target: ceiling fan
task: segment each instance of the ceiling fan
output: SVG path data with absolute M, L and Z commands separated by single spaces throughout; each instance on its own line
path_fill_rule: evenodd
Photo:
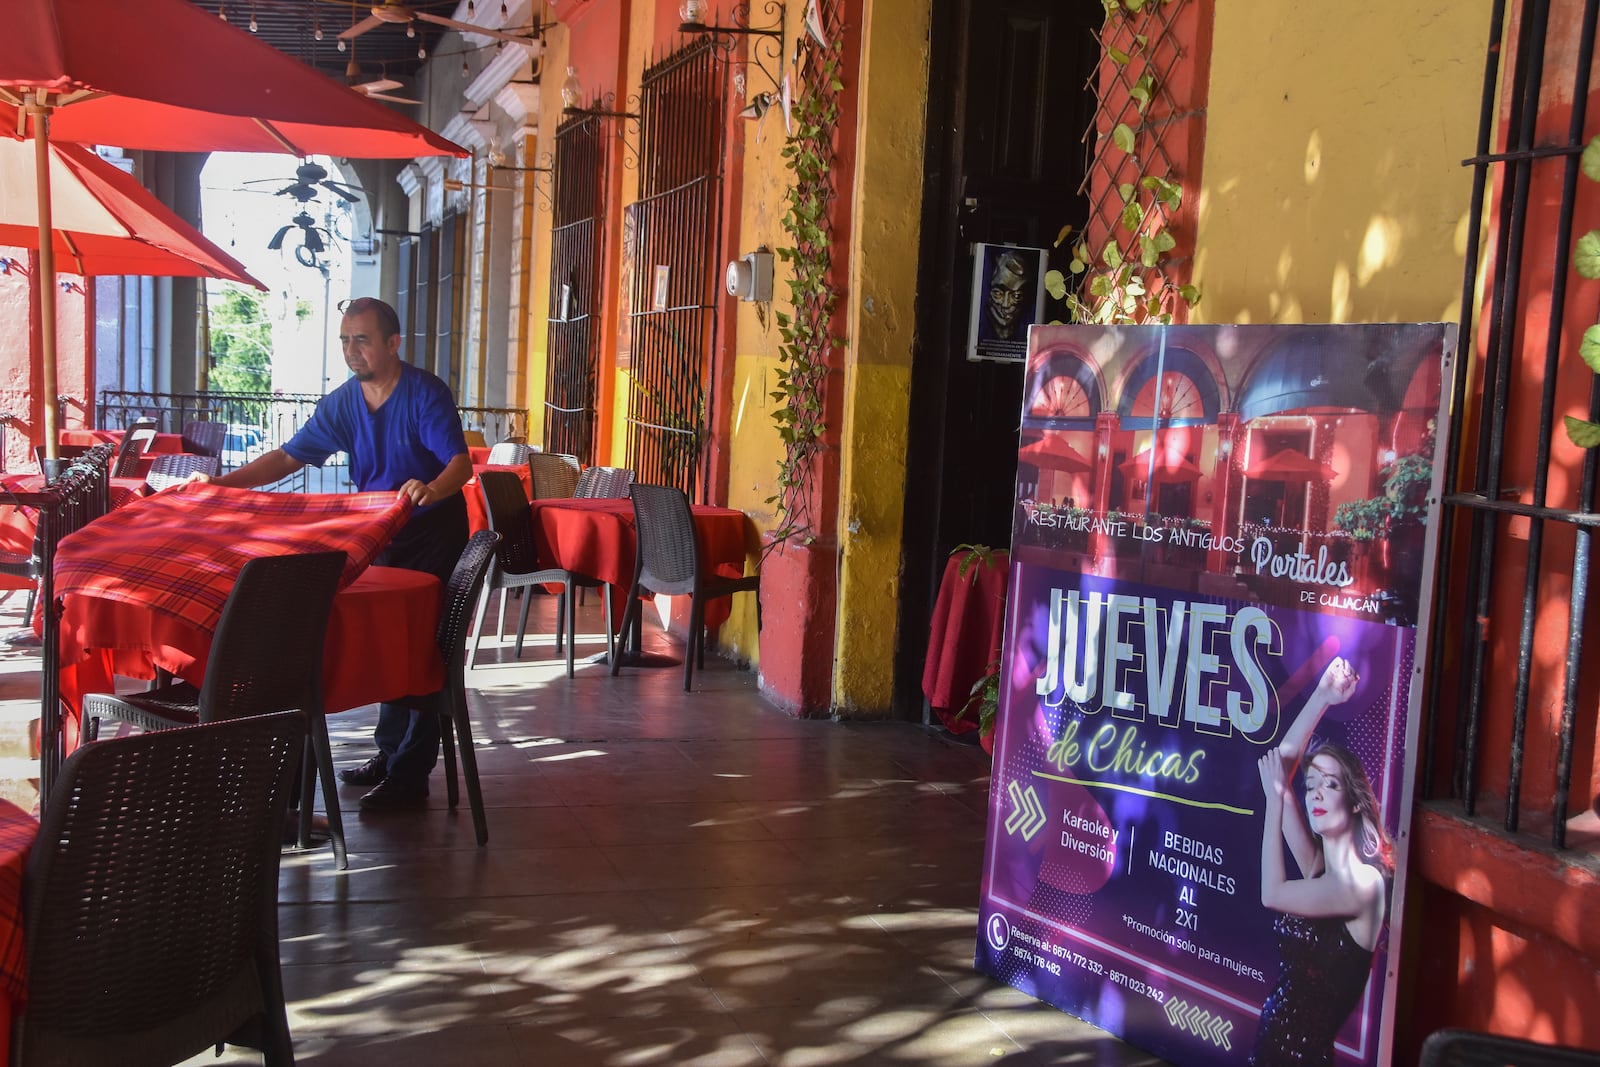
M 339 40 L 352 40 L 373 29 L 386 24 L 405 25 L 421 20 L 469 34 L 476 34 L 512 43 L 533 46 L 540 44 L 540 26 L 536 23 L 529 35 L 519 35 L 456 20 L 389 0 L 369 5 L 371 15 L 338 34 Z
M 306 212 L 302 210 L 294 216 L 291 222 L 280 228 L 269 242 L 268 249 L 275 251 L 280 250 L 289 231 L 298 228 L 303 232 L 301 242 L 295 249 L 296 259 L 306 266 L 315 266 L 317 262 L 317 254 L 325 251 L 333 236 L 331 232 L 325 228 L 317 226 L 315 220 Z
M 319 189 L 326 189 L 346 203 L 356 203 L 362 198 L 356 187 L 343 183 L 329 180 L 327 169 L 316 163 L 304 162 L 297 167 L 294 181 L 276 191 L 275 195 L 289 195 L 302 205 L 316 198 Z M 279 182 L 283 179 L 257 179 L 243 183 L 247 186 Z M 281 230 L 276 240 L 280 243 L 283 235 Z M 275 243 L 269 247 L 275 248 L 279 245 Z

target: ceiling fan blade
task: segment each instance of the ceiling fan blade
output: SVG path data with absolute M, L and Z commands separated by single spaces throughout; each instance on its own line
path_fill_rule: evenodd
M 360 196 L 347 191 L 334 182 L 324 181 L 317 184 L 327 189 L 341 199 L 348 203 L 354 203 L 360 200 Z
M 296 191 L 304 188 L 303 183 L 296 182 L 278 190 L 275 195 L 295 195 Z
M 351 87 L 367 95 L 376 92 L 385 92 L 403 87 L 403 83 L 394 79 L 383 77 L 369 81 L 357 83 Z
M 370 14 L 368 17 L 336 35 L 342 40 L 351 40 L 379 26 L 384 24 L 384 20 Z
M 540 43 L 537 37 L 515 35 L 498 30 L 459 21 L 427 12 L 418 11 L 413 14 L 416 18 L 467 34 L 475 34 L 531 47 L 537 47 Z
M 378 93 L 369 94 L 370 99 L 388 102 L 410 105 L 418 105 L 422 102 L 420 100 Z
M 305 228 L 305 235 L 304 246 L 314 252 L 322 252 L 325 248 L 324 243 L 315 229 L 311 228 Z
M 286 234 L 295 224 L 291 223 L 285 225 L 277 231 L 267 246 L 269 250 L 278 250 L 282 247 L 283 240 Z

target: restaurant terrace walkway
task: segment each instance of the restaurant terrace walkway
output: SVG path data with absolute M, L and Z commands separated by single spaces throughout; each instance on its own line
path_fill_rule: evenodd
M 916 725 L 798 721 L 763 700 L 752 673 L 711 658 L 686 695 L 680 670 L 582 666 L 570 682 L 548 643 L 554 598 L 540 597 L 523 664 L 489 638 L 469 679 L 491 842 L 477 849 L 467 806 L 448 812 L 439 770 L 426 813 L 359 815 L 356 790 L 345 789 L 350 870 L 339 873 L 327 848 L 283 856 L 280 917 L 289 1017 L 299 1063 L 347 1067 L 448 1064 L 454 1067 L 670 1067 L 1121 1064 L 1156 1062 L 1109 1036 L 974 972 L 971 965 L 990 761 L 980 749 Z M 0 647 L 1 694 L 13 720 L 37 685 L 37 652 Z M 337 764 L 349 765 L 366 756 L 375 708 L 330 719 Z M 597 597 L 580 613 L 580 654 L 601 650 Z M 681 656 L 681 644 L 646 625 L 646 650 Z M 194 1065 L 260 1063 L 259 1056 L 231 1048 L 220 1060 L 203 1053 Z M 19 624 L 22 595 L 0 604 L 0 631 Z

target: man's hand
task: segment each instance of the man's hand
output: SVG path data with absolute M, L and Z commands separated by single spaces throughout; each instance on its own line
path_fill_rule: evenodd
M 209 484 L 213 482 L 213 476 L 206 472 L 197 470 L 192 472 L 185 481 L 189 483 Z
M 410 479 L 400 487 L 398 491 L 399 495 L 409 500 L 417 507 L 424 507 L 443 499 L 444 495 L 438 492 L 429 484 L 417 479 Z

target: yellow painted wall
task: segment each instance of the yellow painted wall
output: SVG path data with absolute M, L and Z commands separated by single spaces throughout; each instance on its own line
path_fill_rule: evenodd
M 544 442 L 546 382 L 548 363 L 548 326 L 553 184 L 553 174 L 533 172 L 527 176 L 534 179 L 533 218 L 532 279 L 528 289 L 528 304 L 523 309 L 527 358 L 525 402 L 529 412 L 529 443 L 541 447 Z M 556 25 L 546 33 L 543 50 L 538 120 L 537 156 L 527 161 L 527 165 L 552 166 L 556 130 L 560 124 L 562 104 L 561 90 L 568 54 L 568 30 L 564 25 Z
M 887 713 L 891 705 L 903 523 L 912 349 L 914 339 L 917 256 L 910 251 L 919 247 L 928 66 L 929 0 L 867 0 L 864 8 L 854 221 L 850 244 L 849 338 L 843 431 L 839 543 L 841 550 L 833 702 L 836 712 L 855 717 Z
M 1203 294 L 1191 320 L 1213 322 L 1457 321 L 1471 175 L 1459 162 L 1473 153 L 1490 3 L 1486 0 L 1430 0 L 1401 4 L 1361 0 L 1334 4 L 1216 4 L 1195 279 Z

